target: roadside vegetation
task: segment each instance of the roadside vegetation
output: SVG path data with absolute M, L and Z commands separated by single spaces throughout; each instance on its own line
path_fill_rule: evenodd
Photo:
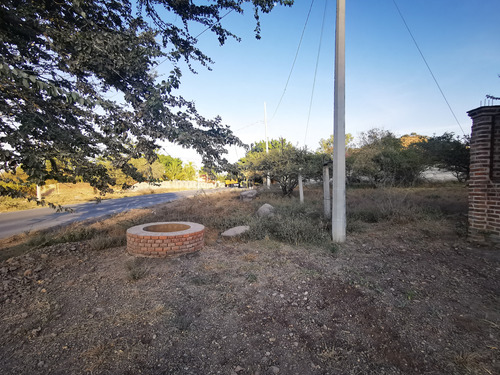
M 36 208 L 47 205 L 58 206 L 94 201 L 101 199 L 109 199 L 175 191 L 177 189 L 143 189 L 136 191 L 129 188 L 138 182 L 114 166 L 109 162 L 103 161 L 102 164 L 106 169 L 113 180 L 114 189 L 110 189 L 105 192 L 99 191 L 86 182 L 80 182 L 84 179 L 80 177 L 74 182 L 59 182 L 55 180 L 45 180 L 40 189 L 42 201 L 37 201 L 37 186 L 31 181 L 29 177 L 21 168 L 17 168 L 15 173 L 0 171 L 0 190 L 8 190 L 14 194 L 8 195 L 0 195 L 0 212 L 12 211 Z M 161 154 L 156 154 L 157 160 L 150 162 L 143 158 L 134 159 L 129 162 L 135 169 L 154 183 L 158 183 L 162 181 L 195 181 L 203 171 L 198 170 L 192 163 L 183 163 L 181 159 Z
M 271 190 L 261 189 L 258 200 L 251 202 L 240 202 L 238 190 L 212 194 L 199 193 L 196 197 L 177 202 L 170 203 L 159 208 L 134 210 L 116 215 L 112 218 L 92 223 L 76 223 L 62 229 L 22 234 L 0 242 L 4 247 L 12 247 L 0 253 L 4 259 L 11 254 L 21 253 L 36 248 L 62 243 L 90 240 L 92 249 L 124 245 L 126 228 L 148 222 L 175 221 L 188 221 L 200 223 L 206 226 L 206 240 L 210 245 L 217 240 L 220 233 L 235 226 L 246 225 L 250 226 L 250 231 L 243 236 L 246 241 L 270 240 L 297 245 L 312 245 L 331 249 L 331 220 L 324 217 L 322 189 L 316 184 L 305 188 L 305 203 L 301 205 L 296 194 L 283 196 L 280 189 L 274 185 Z M 347 232 L 353 234 L 369 230 L 370 224 L 387 223 L 396 225 L 438 222 L 451 215 L 457 222 L 457 234 L 466 237 L 466 188 L 458 182 L 438 185 L 428 185 L 411 188 L 356 188 L 347 190 Z M 275 215 L 267 218 L 256 218 L 255 213 L 262 203 L 268 203 L 275 207 Z
M 95 201 L 98 199 L 110 199 L 157 193 L 163 193 L 175 191 L 177 189 L 150 189 L 135 191 L 131 189 L 119 190 L 108 193 L 104 196 L 100 196 L 88 183 L 84 183 L 68 184 L 59 183 L 46 185 L 42 189 L 42 198 L 46 201 L 58 206 L 65 206 L 67 205 Z M 34 197 L 36 196 L 36 187 L 30 189 L 34 195 L 33 199 L 29 200 L 25 198 L 14 198 L 7 196 L 0 196 L 0 212 L 5 212 L 30 209 L 42 207 L 44 206 L 38 203 Z

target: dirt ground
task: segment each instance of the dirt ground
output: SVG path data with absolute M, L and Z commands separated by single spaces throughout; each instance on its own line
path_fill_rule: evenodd
M 289 374 L 500 374 L 500 253 L 498 249 L 473 246 L 457 233 L 457 215 L 426 223 L 394 225 L 390 222 L 373 223 L 362 230 L 349 234 L 347 242 L 334 251 L 319 247 L 285 244 L 266 239 L 257 241 L 223 241 L 211 230 L 205 248 L 198 253 L 171 259 L 134 258 L 128 255 L 125 246 L 96 251 L 90 249 L 89 241 L 61 244 L 36 249 L 0 263 L 0 341 L 0 367 L 3 374 L 222 374 L 230 375 Z

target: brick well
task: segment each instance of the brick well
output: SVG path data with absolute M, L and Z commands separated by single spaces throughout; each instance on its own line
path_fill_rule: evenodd
M 188 222 L 156 222 L 135 226 L 127 230 L 127 250 L 129 254 L 137 256 L 150 257 L 167 257 L 199 251 L 204 247 L 204 233 L 205 227 L 200 224 Z

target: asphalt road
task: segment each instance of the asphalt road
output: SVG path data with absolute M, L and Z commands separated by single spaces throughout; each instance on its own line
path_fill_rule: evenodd
M 58 213 L 50 208 L 44 208 L 11 212 L 0 213 L 0 238 L 5 238 L 17 234 L 59 226 L 68 224 L 73 222 L 102 217 L 133 209 L 149 207 L 168 202 L 181 198 L 192 196 L 196 194 L 198 190 L 185 191 L 130 197 L 115 199 L 104 200 L 97 204 L 95 202 L 66 206 L 71 208 L 74 212 L 62 212 Z

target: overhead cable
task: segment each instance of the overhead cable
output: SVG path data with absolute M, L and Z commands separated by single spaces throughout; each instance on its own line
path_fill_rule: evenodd
M 307 135 L 310 119 L 312 107 L 316 81 L 319 61 L 320 55 L 323 36 L 325 22 L 327 6 L 327 0 L 325 0 L 325 2 L 322 23 L 320 37 L 318 47 L 316 62 L 313 81 L 309 106 L 306 128 L 304 139 L 304 146 L 305 148 L 306 144 Z
M 302 42 L 303 38 L 308 22 L 312 7 L 314 3 L 314 0 L 312 0 L 309 9 L 305 22 L 300 39 L 298 45 L 294 59 L 288 76 L 284 89 L 277 106 L 269 123 L 272 122 L 281 104 L 287 88 L 294 68 L 299 52 Z
M 395 0 L 392 0 L 403 22 L 413 41 L 423 60 L 441 94 L 447 105 L 454 118 L 462 132 L 465 136 L 465 133 L 459 121 L 447 99 L 436 78 L 425 57 L 411 31 L 402 13 Z

